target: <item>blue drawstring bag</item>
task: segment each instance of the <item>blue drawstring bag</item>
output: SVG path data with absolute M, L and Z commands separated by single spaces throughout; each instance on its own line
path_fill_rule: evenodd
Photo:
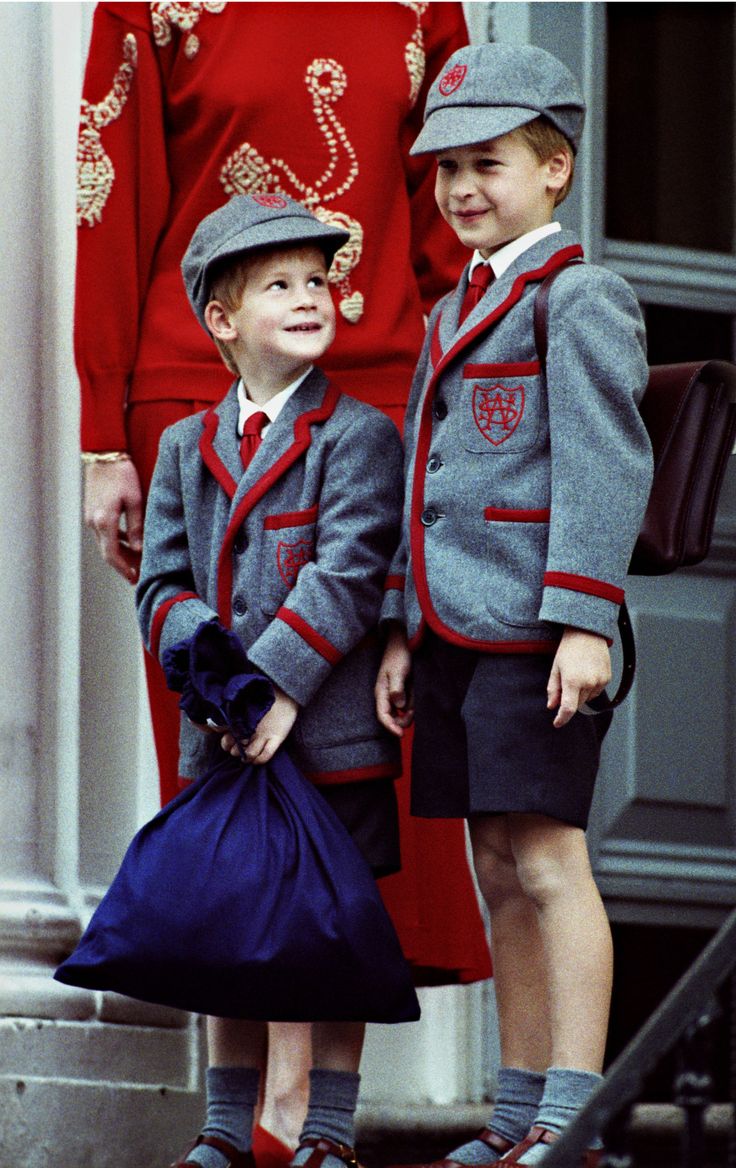
M 229 755 L 166 806 L 136 834 L 111 885 L 74 952 L 54 973 L 59 982 L 96 990 L 111 990 L 134 998 L 215 1016 L 280 1021 L 342 1020 L 393 1023 L 416 1020 L 420 1012 L 409 969 L 367 863 L 332 809 L 281 748 L 268 764 L 253 766 Z M 252 672 L 239 640 L 215 621 L 201 625 L 192 638 L 170 649 L 164 662 L 170 687 L 181 692 L 181 707 L 194 722 L 228 725 L 238 741 L 246 741 L 274 699 L 271 684 Z

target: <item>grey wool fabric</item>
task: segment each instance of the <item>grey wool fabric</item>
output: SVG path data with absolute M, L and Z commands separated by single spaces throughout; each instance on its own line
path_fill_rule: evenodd
M 623 279 L 601 267 L 578 263 L 560 275 L 551 291 L 546 379 L 541 371 L 533 334 L 533 300 L 540 280 L 555 267 L 583 254 L 577 238 L 563 231 L 544 238 L 525 251 L 493 285 L 460 327 L 457 323 L 468 275 L 433 311 L 414 381 L 405 422 L 406 492 L 401 545 L 392 565 L 382 618 L 403 621 L 415 643 L 425 624 L 451 642 L 491 652 L 548 652 L 566 625 L 613 637 L 630 557 L 646 506 L 652 478 L 652 449 L 637 406 L 647 382 L 643 321 L 634 294 Z
M 296 764 L 318 782 L 340 773 L 350 778 L 395 777 L 400 771 L 398 748 L 376 720 L 373 693 L 381 649 L 374 631 L 380 610 L 387 567 L 398 539 L 402 489 L 402 446 L 396 426 L 378 410 L 342 394 L 315 368 L 298 388 L 269 429 L 246 471 L 242 471 L 236 430 L 238 414 L 236 383 L 217 407 L 174 424 L 163 435 L 147 508 L 141 574 L 136 594 L 139 621 L 146 645 L 160 658 L 168 647 L 191 636 L 201 622 L 218 618 L 238 635 L 252 664 L 303 706 L 289 741 Z M 183 720 L 180 774 L 196 776 L 221 755 L 217 737 L 203 733 Z

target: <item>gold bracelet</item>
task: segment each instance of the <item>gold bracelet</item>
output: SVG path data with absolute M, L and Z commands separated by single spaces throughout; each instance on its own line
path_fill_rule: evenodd
M 105 464 L 131 460 L 130 455 L 124 451 L 111 451 L 107 452 L 81 452 L 81 461 L 83 465 L 98 464 Z

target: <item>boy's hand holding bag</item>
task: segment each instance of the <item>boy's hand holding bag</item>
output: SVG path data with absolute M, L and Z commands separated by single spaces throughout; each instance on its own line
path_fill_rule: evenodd
M 280 749 L 268 764 L 253 766 L 229 755 L 170 803 L 137 833 L 109 890 L 96 911 L 75 952 L 55 971 L 56 980 L 211 1015 L 266 1020 L 338 1020 L 404 1022 L 420 1017 L 411 975 L 367 864 L 331 808 Z M 191 639 L 172 648 L 165 664 L 170 687 L 182 693 L 181 707 L 194 722 L 227 725 L 238 741 L 246 742 L 274 699 L 268 680 L 253 673 L 237 637 L 215 622 L 202 624 Z

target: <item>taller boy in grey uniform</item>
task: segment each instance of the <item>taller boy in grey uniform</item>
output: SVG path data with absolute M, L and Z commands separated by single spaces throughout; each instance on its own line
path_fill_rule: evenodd
M 554 208 L 568 191 L 585 111 L 575 80 L 561 63 L 541 49 L 488 43 L 456 52 L 429 93 L 424 127 L 412 152 L 437 154 L 436 200 L 442 214 L 474 254 L 458 287 L 432 313 L 406 417 L 406 496 L 402 544 L 392 566 L 383 614 L 390 631 L 377 686 L 378 716 L 399 736 L 415 714 L 412 808 L 416 814 L 468 816 L 478 882 L 490 911 L 502 1057 L 499 1091 L 489 1129 L 449 1156 L 459 1164 L 536 1164 L 600 1079 L 611 987 L 611 932 L 590 869 L 584 834 L 606 718 L 575 715 L 586 700 L 600 693 L 610 677 L 609 652 L 628 565 L 651 485 L 651 450 L 637 408 L 647 377 L 641 316 L 630 288 L 611 272 L 584 264 L 570 266 L 552 288 L 546 376 L 534 347 L 533 308 L 536 288 L 547 273 L 583 256 L 579 241 L 552 221 Z M 596 1164 L 599 1153 L 591 1148 L 585 1163 Z
M 293 757 L 325 793 L 377 874 L 398 870 L 398 818 L 392 780 L 400 772 L 399 745 L 377 722 L 372 692 L 380 651 L 375 633 L 387 567 L 399 535 L 402 447 L 395 425 L 376 410 L 341 394 L 314 365 L 334 338 L 335 314 L 327 282 L 328 265 L 347 233 L 319 221 L 299 204 L 279 195 L 238 196 L 206 218 L 195 233 L 183 263 L 184 282 L 197 317 L 212 336 L 237 379 L 220 405 L 174 425 L 164 433 L 148 502 L 137 606 L 144 639 L 155 654 L 192 635 L 200 623 L 218 618 L 238 635 L 253 665 L 272 680 L 277 698 L 243 751 L 250 762 L 266 763 L 288 736 Z M 252 1168 L 251 1129 L 265 1039 L 265 1025 L 215 1017 L 208 1022 L 207 1120 L 199 1139 L 178 1163 L 204 1168 Z M 309 1109 L 295 1163 L 340 1168 L 350 1159 L 363 1024 L 321 1023 L 315 1018 Z M 181 774 L 200 775 L 224 748 L 238 751 L 232 739 L 183 723 Z

